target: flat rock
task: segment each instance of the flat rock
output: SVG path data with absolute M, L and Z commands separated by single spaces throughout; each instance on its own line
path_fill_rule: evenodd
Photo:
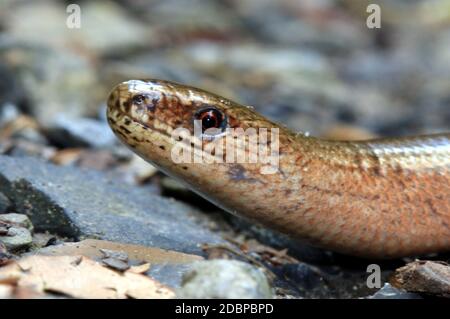
M 79 239 L 90 237 L 125 243 L 139 244 L 195 254 L 203 254 L 200 245 L 204 243 L 220 243 L 224 241 L 219 235 L 201 227 L 199 223 L 207 217 L 190 206 L 152 194 L 142 189 L 115 182 L 99 172 L 84 170 L 72 167 L 58 167 L 33 158 L 26 157 L 20 158 L 0 156 L 0 192 L 4 193 L 13 203 L 16 211 L 29 216 L 36 231 L 48 231 L 63 236 Z

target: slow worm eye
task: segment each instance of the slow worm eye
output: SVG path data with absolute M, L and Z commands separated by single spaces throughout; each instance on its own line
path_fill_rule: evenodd
M 220 111 L 215 108 L 207 108 L 199 110 L 195 115 L 195 119 L 201 121 L 202 127 L 202 132 L 204 132 L 209 129 L 214 128 L 221 129 L 222 132 L 224 130 L 226 126 L 226 122 L 224 114 Z

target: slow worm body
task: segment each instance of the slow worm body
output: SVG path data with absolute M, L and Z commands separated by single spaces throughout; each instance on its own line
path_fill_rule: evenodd
M 372 258 L 389 258 L 450 250 L 450 134 L 357 141 L 329 141 L 294 133 L 284 127 L 269 121 L 250 108 L 203 90 L 171 82 L 158 80 L 132 80 L 116 85 L 108 99 L 108 121 L 115 134 L 132 150 L 167 174 L 179 180 L 204 197 L 233 214 L 237 214 L 318 246 L 343 253 Z M 252 134 L 259 138 L 261 129 L 269 129 L 268 147 L 276 145 L 277 165 L 253 161 L 231 162 L 225 160 L 228 149 L 218 155 L 212 151 L 205 155 L 225 159 L 221 161 L 174 162 L 174 148 L 181 142 L 203 152 L 213 143 L 231 137 L 237 139 L 238 134 L 228 129 L 250 129 L 255 129 Z M 195 119 L 205 129 L 200 144 L 195 139 Z M 247 144 L 235 146 L 250 157 L 251 138 L 249 134 Z M 183 136 L 173 134 L 177 128 L 184 128 Z M 277 140 L 270 133 L 273 128 L 278 129 Z M 215 129 L 214 134 L 206 134 L 209 127 Z

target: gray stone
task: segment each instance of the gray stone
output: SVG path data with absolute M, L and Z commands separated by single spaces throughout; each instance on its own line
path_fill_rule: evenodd
M 7 212 L 11 207 L 11 205 L 12 205 L 10 201 L 5 195 L 0 192 L 0 214 Z
M 30 232 L 28 229 L 21 227 L 10 227 L 7 234 L 3 236 L 0 236 L 0 241 L 5 245 L 8 250 L 13 251 L 29 246 L 32 242 L 32 237 Z
M 103 260 L 102 258 L 102 263 L 112 268 L 120 271 L 124 271 L 130 268 L 130 266 L 128 262 L 128 256 L 126 252 L 106 249 L 100 249 L 100 251 L 104 256 Z
M 131 243 L 157 247 L 190 253 L 203 254 L 200 245 L 204 243 L 224 243 L 223 239 L 218 235 L 200 226 L 196 221 L 206 217 L 191 207 L 147 192 L 143 189 L 115 182 L 99 172 L 83 170 L 72 167 L 58 167 L 33 158 L 17 158 L 0 156 L 0 191 L 7 195 L 14 204 L 17 212 L 28 215 L 37 231 L 47 231 L 60 235 L 79 239 L 90 237 L 126 243 Z
M 49 137 L 58 144 L 67 147 L 82 147 L 86 146 L 93 147 L 105 147 L 114 145 L 116 139 L 106 122 L 102 122 L 91 118 L 77 118 L 69 117 L 61 114 L 56 116 L 48 132 Z
M 11 224 L 15 226 L 22 227 L 28 229 L 31 233 L 33 230 L 33 225 L 27 215 L 14 213 L 10 213 L 6 214 L 0 214 L 0 221 Z
M 166 263 L 152 263 L 150 269 L 145 273 L 160 282 L 172 288 L 176 289 L 181 287 L 183 276 L 192 269 L 192 263 L 180 263 L 176 264 Z
M 388 283 L 385 283 L 385 285 L 373 295 L 368 297 L 368 299 L 422 299 L 422 298 L 419 294 L 407 292 L 403 290 L 398 289 L 394 287 Z
M 184 275 L 182 286 L 179 290 L 177 296 L 184 298 L 225 298 L 229 299 L 234 298 L 244 299 L 265 298 L 273 298 L 273 292 L 266 277 L 262 271 L 246 263 L 234 260 L 209 260 L 196 262 L 192 264 L 192 269 Z
M 118 251 L 106 249 L 100 249 L 100 251 L 104 256 L 104 258 L 111 258 L 119 260 L 126 262 L 128 261 L 128 257 L 127 253 L 122 251 Z
M 130 268 L 129 264 L 126 262 L 118 259 L 112 258 L 104 258 L 106 259 L 102 259 L 103 264 L 104 264 L 109 267 L 119 271 L 124 271 Z

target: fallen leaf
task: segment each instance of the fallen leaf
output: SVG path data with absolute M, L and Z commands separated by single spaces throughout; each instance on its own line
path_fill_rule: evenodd
M 146 273 L 150 268 L 150 263 L 146 263 L 141 265 L 135 266 L 131 266 L 128 271 L 128 272 L 132 273 L 141 274 Z
M 91 239 L 87 239 L 82 241 L 74 243 L 66 243 L 59 245 L 46 247 L 32 253 L 37 254 L 53 256 L 76 255 L 81 255 L 95 259 L 102 259 L 104 255 L 101 250 L 121 251 L 127 253 L 129 260 L 133 260 L 148 263 L 161 263 L 176 264 L 189 263 L 194 261 L 203 260 L 203 257 L 195 255 L 182 253 L 163 249 L 138 245 L 118 243 L 114 242 Z
M 36 255 L 26 257 L 18 261 L 0 268 L 0 283 L 7 283 L 22 288 L 30 289 L 38 293 L 56 293 L 78 298 L 93 298 L 97 299 L 114 298 L 172 298 L 176 295 L 171 289 L 144 275 L 131 272 L 119 273 L 106 267 L 95 261 L 83 256 L 44 256 Z

